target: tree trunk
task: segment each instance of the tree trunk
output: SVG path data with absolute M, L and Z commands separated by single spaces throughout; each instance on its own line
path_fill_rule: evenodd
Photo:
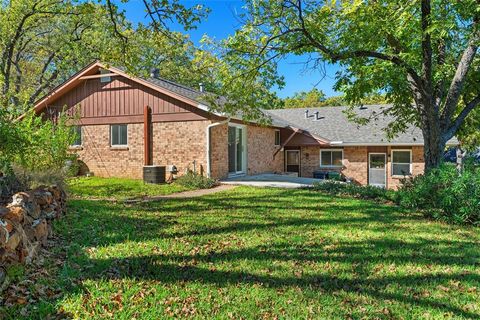
M 439 166 L 443 160 L 444 151 L 446 146 L 446 141 L 444 133 L 442 131 L 439 119 L 439 115 L 431 99 L 428 99 L 420 109 L 423 110 L 421 118 L 421 124 L 424 141 L 424 149 L 425 171 L 426 172 Z
M 440 136 L 439 138 L 432 136 L 428 137 L 424 135 L 424 140 L 425 142 L 424 147 L 425 169 L 426 172 L 430 170 L 439 166 L 443 160 L 443 157 L 446 144 Z

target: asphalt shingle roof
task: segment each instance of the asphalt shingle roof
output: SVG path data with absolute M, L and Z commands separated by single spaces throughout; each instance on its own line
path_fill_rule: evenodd
M 349 107 L 345 106 L 333 107 L 286 109 L 263 110 L 266 115 L 271 118 L 272 125 L 278 127 L 294 127 L 308 132 L 318 137 L 333 142 L 344 144 L 377 144 L 420 145 L 424 143 L 422 132 L 419 128 L 413 125 L 409 126 L 405 131 L 400 133 L 392 140 L 388 139 L 385 130 L 396 119 L 392 116 L 386 116 L 382 114 L 382 110 L 392 105 L 369 105 L 361 108 L 356 108 L 355 111 L 358 116 L 362 118 L 368 118 L 375 114 L 375 119 L 370 121 L 364 125 L 356 123 L 348 119 L 345 112 Z M 163 78 L 149 78 L 144 80 L 175 93 L 203 104 L 207 104 L 204 98 L 207 93 L 199 91 Z M 459 142 L 455 138 L 449 141 L 450 144 L 455 144 Z M 316 117 L 315 112 L 318 112 L 320 120 L 314 120 Z M 309 118 L 305 118 L 305 113 L 308 109 L 309 114 Z
M 307 131 L 312 134 L 329 141 L 340 142 L 344 144 L 419 144 L 423 144 L 423 137 L 420 129 L 412 125 L 404 132 L 399 134 L 391 141 L 389 141 L 384 130 L 395 120 L 390 116 L 381 115 L 381 111 L 390 105 L 371 105 L 355 109 L 356 114 L 363 118 L 370 118 L 374 113 L 378 114 L 376 118 L 365 125 L 361 125 L 348 119 L 345 113 L 348 107 L 344 106 L 338 107 L 305 108 L 293 109 L 287 109 L 265 110 L 275 123 L 283 122 L 300 129 Z M 315 112 L 318 112 L 320 120 L 314 120 L 316 117 Z M 308 109 L 310 117 L 306 118 L 305 113 Z
M 152 84 L 160 87 L 182 96 L 196 101 L 201 103 L 202 97 L 206 94 L 199 91 L 166 79 L 160 78 L 153 78 L 149 77 L 151 78 L 143 79 Z

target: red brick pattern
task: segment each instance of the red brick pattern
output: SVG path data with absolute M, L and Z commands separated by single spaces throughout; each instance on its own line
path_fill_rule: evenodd
M 273 156 L 278 147 L 275 146 L 275 129 L 266 127 L 252 126 L 247 126 L 247 152 L 248 156 L 247 163 L 247 173 L 251 175 L 268 172 L 283 172 L 284 163 L 283 156 L 284 152 L 278 152 L 274 158 Z
M 368 185 L 368 147 L 364 146 L 348 147 L 343 148 L 344 152 L 343 168 L 339 170 L 345 176 L 353 179 L 355 183 L 363 185 Z M 321 170 L 320 165 L 320 152 L 321 148 L 317 146 L 301 147 L 301 177 L 312 177 L 314 171 Z M 412 149 L 412 173 L 414 176 L 424 173 L 424 160 L 423 147 L 417 146 L 400 148 L 395 149 Z M 387 187 L 391 189 L 397 189 L 401 184 L 401 177 L 395 177 L 391 175 L 392 164 L 391 161 L 391 153 L 392 147 L 387 147 Z M 337 169 L 324 169 L 331 172 Z
M 228 177 L 228 125 L 226 124 L 211 127 L 210 145 L 211 163 L 211 176 L 221 179 Z
M 206 120 L 204 121 L 172 122 L 165 122 L 153 123 L 153 151 L 153 164 L 158 165 L 175 165 L 181 174 L 187 169 L 194 170 L 193 162 L 196 162 L 195 168 L 198 173 L 204 174 L 206 169 L 206 129 L 210 122 Z
M 144 155 L 143 124 L 128 124 L 128 148 L 122 148 L 110 147 L 110 125 L 102 125 L 83 126 L 83 148 L 77 152 L 81 159 L 95 175 L 103 177 L 121 177 L 141 179 L 143 175 Z M 181 174 L 188 168 L 193 169 L 193 161 L 196 160 L 198 173 L 205 169 L 206 163 L 206 128 L 210 121 L 190 121 L 186 122 L 165 122 L 153 124 L 153 147 L 152 152 L 154 165 L 176 165 Z

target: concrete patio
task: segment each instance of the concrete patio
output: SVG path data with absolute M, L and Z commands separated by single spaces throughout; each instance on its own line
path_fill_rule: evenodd
M 233 185 L 242 185 L 260 187 L 292 188 L 305 188 L 312 187 L 314 183 L 323 181 L 325 180 L 318 179 L 298 177 L 288 175 L 274 174 L 257 174 L 259 175 L 245 176 L 231 177 L 221 181 L 222 184 Z

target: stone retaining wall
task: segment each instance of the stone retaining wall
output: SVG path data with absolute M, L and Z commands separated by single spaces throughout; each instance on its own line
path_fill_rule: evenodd
M 54 186 L 51 187 L 41 187 L 31 191 L 17 193 L 13 195 L 11 203 L 4 207 L 0 207 L 0 291 L 5 285 L 6 278 L 5 271 L 9 265 L 17 263 L 30 264 L 41 247 L 46 245 L 47 239 L 52 236 L 52 221 L 65 213 L 66 209 L 66 193 L 58 187 Z

